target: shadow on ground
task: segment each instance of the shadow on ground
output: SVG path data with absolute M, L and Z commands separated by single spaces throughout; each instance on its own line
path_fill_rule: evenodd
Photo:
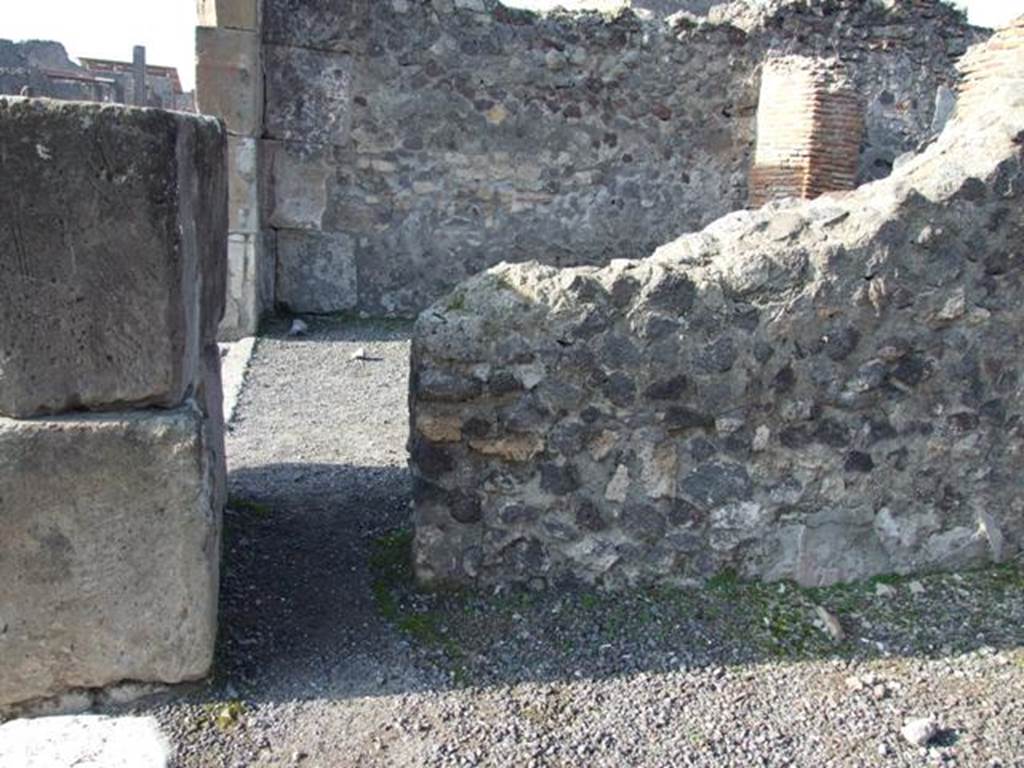
M 239 470 L 231 474 L 232 503 L 226 515 L 220 646 L 216 689 L 264 700 L 339 699 L 461 687 L 627 676 L 639 673 L 829 658 L 941 657 L 979 650 L 1024 648 L 1024 573 L 1017 564 L 974 573 L 903 579 L 882 578 L 869 583 L 815 590 L 786 585 L 746 584 L 724 573 L 702 589 L 640 589 L 614 595 L 581 585 L 545 590 L 517 589 L 423 593 L 414 586 L 409 559 L 409 478 L 404 468 L 279 464 Z M 827 632 L 816 609 L 820 606 L 839 619 L 845 636 L 838 640 Z

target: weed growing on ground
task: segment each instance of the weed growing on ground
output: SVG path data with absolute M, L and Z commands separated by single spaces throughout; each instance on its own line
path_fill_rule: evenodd
M 464 652 L 446 630 L 441 610 L 416 607 L 411 599 L 416 589 L 411 559 L 413 532 L 403 529 L 390 532 L 379 537 L 371 543 L 369 564 L 373 579 L 371 588 L 379 611 L 382 617 L 402 632 L 420 644 L 439 648 L 444 651 L 449 660 L 456 663 L 455 673 L 456 679 L 460 679 Z
M 268 517 L 272 514 L 272 510 L 268 505 L 249 499 L 231 497 L 227 503 L 227 507 L 236 512 L 249 514 L 255 517 L 262 518 Z

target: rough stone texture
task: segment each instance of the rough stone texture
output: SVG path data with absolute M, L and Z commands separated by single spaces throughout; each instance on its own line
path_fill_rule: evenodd
M 276 294 L 278 303 L 287 310 L 300 313 L 324 313 L 355 308 L 356 304 L 356 288 L 357 280 L 353 241 L 348 235 L 292 230 L 282 230 L 277 235 L 277 261 Z
M 350 57 L 300 48 L 266 46 L 265 51 L 267 78 L 267 97 L 265 121 L 265 133 L 269 138 L 307 142 L 315 144 L 344 145 L 349 142 L 352 102 L 352 62 Z
M 175 682 L 203 677 L 211 664 L 216 625 L 220 519 L 201 412 L 190 404 L 178 410 L 68 416 L 24 421 L 0 419 L 0 653 L 0 709 L 71 689 L 100 687 L 124 680 Z
M 196 384 L 202 343 L 212 341 L 224 307 L 224 254 L 227 213 L 223 131 L 215 121 L 177 113 L 35 99 L 1 98 L 0 103 L 0 173 L 7 182 L 0 189 L 0 405 L 0 414 L 21 417 L 76 408 L 109 408 L 136 405 L 176 406 Z
M 976 35 L 952 10 L 931 0 L 749 3 L 719 5 L 704 16 L 641 19 L 631 14 L 534 14 L 493 2 L 267 0 L 262 30 L 268 83 L 267 136 L 288 141 L 267 153 L 268 222 L 277 229 L 315 229 L 351 237 L 359 274 L 356 310 L 375 315 L 413 315 L 461 280 L 499 261 L 540 260 L 556 266 L 607 263 L 615 257 L 642 257 L 657 245 L 746 205 L 761 63 L 777 53 L 839 57 L 850 69 L 854 86 L 867 105 L 866 138 L 858 169 L 861 181 L 889 174 L 894 159 L 930 136 L 937 87 L 954 84 L 953 60 Z M 352 307 L 347 280 L 334 298 L 321 294 L 314 303 L 329 311 Z
M 247 136 L 257 136 L 262 133 L 263 89 L 259 37 L 258 32 L 216 27 L 197 27 L 196 32 L 196 95 L 198 108 L 201 112 L 221 117 L 232 134 Z
M 986 108 L 960 111 L 935 143 L 888 178 L 847 194 L 732 214 L 698 233 L 679 238 L 644 260 L 562 270 L 538 264 L 501 265 L 466 283 L 419 317 L 413 349 L 411 463 L 416 479 L 416 568 L 422 581 L 488 582 L 569 576 L 611 583 L 698 579 L 732 568 L 747 576 L 819 585 L 891 572 L 961 569 L 1011 557 L 1024 543 L 1024 469 L 1020 357 L 1024 344 L 1020 240 L 1024 234 L 1024 85 L 1022 48 L 1009 47 L 1004 33 L 990 48 L 1013 58 L 990 83 L 978 79 L 971 96 Z

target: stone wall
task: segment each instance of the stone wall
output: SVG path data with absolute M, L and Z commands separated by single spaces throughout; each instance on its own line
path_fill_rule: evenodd
M 0 658 L 0 716 L 36 700 L 125 681 L 173 683 L 205 676 L 212 659 L 215 634 L 221 513 L 226 493 L 217 327 L 224 309 L 227 200 L 224 133 L 216 121 L 167 112 L 35 99 L 0 99 L 0 288 Z
M 260 169 L 264 159 L 262 142 L 264 101 L 263 60 L 260 40 L 261 0 L 198 0 L 198 27 L 196 32 L 197 80 L 196 94 L 199 111 L 222 117 L 228 132 L 229 221 L 227 304 L 220 331 L 221 339 L 231 340 L 255 334 L 261 316 L 273 305 L 274 283 L 273 232 L 268 230 L 261 212 L 261 188 Z
M 663 580 L 687 583 L 732 568 L 745 576 L 821 585 L 886 573 L 968 568 L 1012 557 L 1024 543 L 1024 407 L 1020 363 L 1024 349 L 1024 277 L 1020 247 L 1024 233 L 1024 49 L 1017 29 L 1002 34 L 987 51 L 996 53 L 969 88 L 971 100 L 933 145 L 884 180 L 808 203 L 788 202 L 726 216 L 699 233 L 682 236 L 645 259 L 561 270 L 534 262 L 500 265 L 462 285 L 419 317 L 413 342 L 411 466 L 415 477 L 416 569 L 423 582 L 497 582 L 573 578 L 615 584 Z
M 276 304 L 295 312 L 349 311 L 375 315 L 413 315 L 459 281 L 501 260 L 539 259 L 551 265 L 598 264 L 648 253 L 658 244 L 746 205 L 761 62 L 778 54 L 839 57 L 851 70 L 854 86 L 865 100 L 867 132 L 858 167 L 861 180 L 888 174 L 894 159 L 929 136 L 937 88 L 954 82 L 953 61 L 976 35 L 944 4 L 917 0 L 882 4 L 848 1 L 723 4 L 706 16 L 687 14 L 643 20 L 628 12 L 611 17 L 595 13 L 536 15 L 488 0 L 357 0 L 266 0 L 262 20 L 262 57 L 267 96 L 259 159 L 265 211 L 259 230 L 276 233 Z M 250 28 L 226 35 L 246 46 L 246 69 L 258 72 Z M 225 9 L 243 2 L 219 0 Z

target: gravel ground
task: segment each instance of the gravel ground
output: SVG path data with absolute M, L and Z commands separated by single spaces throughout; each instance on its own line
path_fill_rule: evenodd
M 579 587 L 561 590 L 423 594 L 413 588 L 406 556 L 409 540 L 409 485 L 405 464 L 408 326 L 316 320 L 305 338 L 287 338 L 284 325 L 274 325 L 258 344 L 228 443 L 232 504 L 226 515 L 221 633 L 216 676 L 205 684 L 126 710 L 156 716 L 174 745 L 173 767 L 532 766 L 906 766 L 1024 767 L 1024 575 L 1019 564 L 972 574 L 893 580 L 826 590 L 743 584 L 725 573 L 703 590 L 650 590 L 614 595 Z M 937 731 L 925 747 L 912 746 L 900 733 L 907 719 L 932 717 Z M 843 637 L 826 630 L 834 618 Z M 360 348 L 368 359 L 352 360 Z

